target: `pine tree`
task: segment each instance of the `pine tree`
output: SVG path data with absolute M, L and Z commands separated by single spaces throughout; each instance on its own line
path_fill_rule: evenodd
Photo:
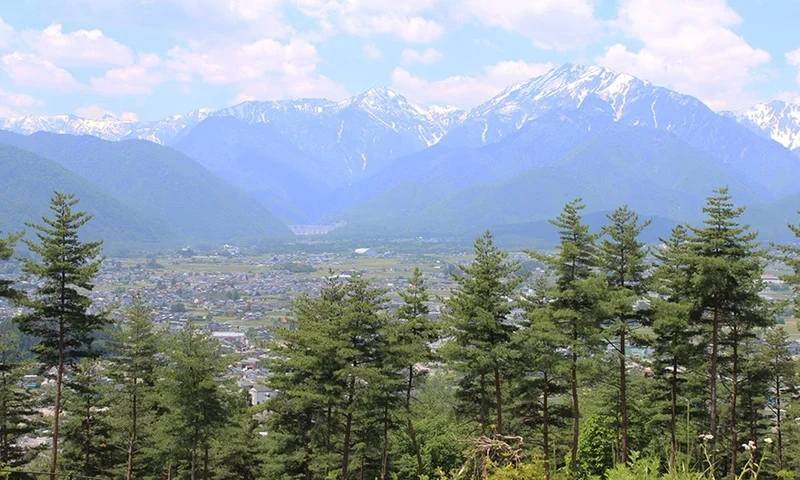
M 345 346 L 338 331 L 338 320 L 343 314 L 345 296 L 347 292 L 344 284 L 331 272 L 318 298 L 304 295 L 295 300 L 294 308 L 296 319 L 292 327 L 281 327 L 276 330 L 277 340 L 271 344 L 272 355 L 266 364 L 272 374 L 265 382 L 278 393 L 266 403 L 270 413 L 267 424 L 269 434 L 267 438 L 268 460 L 265 473 L 269 478 L 303 478 L 308 480 L 318 477 L 325 477 L 341 464 L 340 440 L 338 436 L 341 430 L 341 413 L 337 410 L 344 395 L 343 383 L 336 373 L 345 367 L 339 353 Z
M 365 427 L 375 420 L 368 414 L 375 411 L 371 407 L 370 400 L 379 397 L 380 388 L 385 385 L 385 375 L 387 371 L 382 363 L 387 347 L 386 317 L 379 312 L 385 301 L 385 291 L 370 287 L 369 283 L 358 276 L 348 279 L 343 313 L 337 322 L 336 328 L 344 346 L 338 353 L 342 367 L 335 375 L 344 382 L 344 402 L 339 406 L 345 420 L 343 435 L 342 480 L 348 480 L 350 475 L 353 447 L 355 443 L 354 432 L 358 429 L 366 431 Z M 365 463 L 362 455 L 361 475 L 370 478 L 364 471 Z
M 568 342 L 551 317 L 553 312 L 548 308 L 550 299 L 547 295 L 549 287 L 544 276 L 540 276 L 535 279 L 533 295 L 526 297 L 522 304 L 525 309 L 525 320 L 521 329 L 515 333 L 513 341 L 514 348 L 520 353 L 515 374 L 519 378 L 512 390 L 512 396 L 515 400 L 511 406 L 511 410 L 517 422 L 537 433 L 536 438 L 540 438 L 545 471 L 549 479 L 552 469 L 552 441 L 554 427 L 560 427 L 566 424 L 571 413 L 569 406 L 554 400 L 570 391 L 566 373 L 568 369 L 566 359 L 559 349 Z
M 83 212 L 74 212 L 73 208 L 79 201 L 73 195 L 56 192 L 51 200 L 50 208 L 53 218 L 42 218 L 43 225 L 28 224 L 36 233 L 39 242 L 24 240 L 27 246 L 40 260 L 24 260 L 23 271 L 41 280 L 41 284 L 27 304 L 32 311 L 17 318 L 20 331 L 40 340 L 33 350 L 44 367 L 56 367 L 56 373 L 50 478 L 55 480 L 59 448 L 63 380 L 65 369 L 79 358 L 91 356 L 94 336 L 108 321 L 102 316 L 90 313 L 91 299 L 83 292 L 93 289 L 93 282 L 100 268 L 102 242 L 80 242 L 79 231 L 92 217 Z
M 753 328 L 768 325 L 771 321 L 765 309 L 764 301 L 760 296 L 761 284 L 760 277 L 763 271 L 763 253 L 756 247 L 757 232 L 751 232 L 748 225 L 742 225 L 738 221 L 745 208 L 734 206 L 727 188 L 721 188 L 708 198 L 703 211 L 706 216 L 702 227 L 690 227 L 690 252 L 693 271 L 692 284 L 695 298 L 694 321 L 706 326 L 710 331 L 711 356 L 710 361 L 710 402 L 711 406 L 709 426 L 713 450 L 718 432 L 718 394 L 717 389 L 720 372 L 719 361 L 722 342 L 727 340 L 731 347 L 731 353 L 730 448 L 730 474 L 735 475 L 739 444 L 737 436 L 736 415 L 739 356 L 738 347 L 751 333 Z M 726 339 L 721 338 L 723 327 L 727 327 L 728 335 Z
M 125 319 L 112 341 L 110 363 L 111 367 L 110 376 L 118 386 L 114 391 L 111 412 L 115 435 L 115 443 L 120 450 L 125 452 L 125 479 L 130 480 L 136 477 L 139 470 L 136 460 L 144 443 L 152 433 L 154 419 L 154 389 L 157 371 L 160 365 L 157 355 L 159 351 L 160 343 L 154 331 L 151 317 L 152 313 L 139 295 L 134 295 L 132 305 L 125 310 Z
M 796 365 L 789 350 L 790 342 L 788 334 L 783 327 L 775 327 L 767 330 L 763 347 L 770 375 L 772 401 L 768 403 L 770 410 L 774 413 L 775 423 L 777 463 L 779 471 L 784 470 L 783 439 L 783 415 L 788 406 L 787 404 L 795 387 Z
M 488 397 L 485 388 L 490 381 L 493 385 L 491 395 L 493 399 L 492 406 L 496 415 L 494 430 L 496 434 L 503 434 L 503 378 L 512 366 L 509 361 L 513 354 L 509 346 L 512 334 L 516 329 L 508 317 L 513 307 L 512 299 L 517 288 L 524 278 L 516 275 L 520 264 L 507 261 L 508 254 L 495 246 L 491 233 L 487 231 L 484 235 L 476 240 L 474 246 L 475 258 L 471 265 L 460 267 L 464 275 L 452 275 L 457 285 L 451 297 L 445 302 L 453 336 L 453 344 L 448 346 L 448 355 L 452 366 L 469 380 L 477 379 L 482 398 Z M 485 429 L 486 414 L 481 404 L 481 431 Z
M 167 459 L 168 468 L 184 473 L 192 480 L 199 477 L 209 479 L 209 452 L 212 440 L 227 419 L 226 403 L 229 390 L 219 379 L 227 368 L 218 342 L 192 325 L 188 326 L 170 339 L 167 351 L 169 362 L 163 373 L 163 377 L 157 384 L 165 412 L 159 421 L 160 448 L 173 456 Z
M 0 238 L 0 260 L 5 261 L 9 260 L 13 255 L 15 243 L 21 238 L 21 234 L 14 234 L 12 235 L 7 235 L 6 238 Z M 14 282 L 12 280 L 0 279 L 0 300 L 4 299 L 9 300 L 17 300 L 21 299 L 21 293 L 12 287 Z
M 621 444 L 620 459 L 622 464 L 628 464 L 628 422 L 627 373 L 627 362 L 626 341 L 632 328 L 643 321 L 642 311 L 635 309 L 635 303 L 647 293 L 644 275 L 648 267 L 645 261 L 648 251 L 645 244 L 639 240 L 640 233 L 652 222 L 646 221 L 640 224 L 638 215 L 625 206 L 619 208 L 607 216 L 611 224 L 603 227 L 602 232 L 605 236 L 600 245 L 600 264 L 607 277 L 612 294 L 611 307 L 612 323 L 607 330 L 617 337 L 618 342 L 615 346 L 619 356 L 619 412 L 621 432 Z
M 263 437 L 259 434 L 257 421 L 253 417 L 253 411 L 247 406 L 247 396 L 236 395 L 231 397 L 227 407 L 230 419 L 220 432 L 213 438 L 211 454 L 213 467 L 213 478 L 221 480 L 254 480 L 264 478 L 263 471 L 265 456 Z
M 422 476 L 424 472 L 424 466 L 413 424 L 411 403 L 413 391 L 420 379 L 414 368 L 416 364 L 433 360 L 435 356 L 432 351 L 432 343 L 438 339 L 439 333 L 437 326 L 430 320 L 428 305 L 429 298 L 421 270 L 415 267 L 409 282 L 408 290 L 399 293 L 405 303 L 398 308 L 397 315 L 400 322 L 396 327 L 396 350 L 407 372 L 407 380 L 405 388 L 405 405 L 407 426 L 413 454 L 417 462 L 417 475 Z
M 63 433 L 64 437 L 62 457 L 63 468 L 70 473 L 90 477 L 109 477 L 117 456 L 109 443 L 112 431 L 108 416 L 108 393 L 101 371 L 102 367 L 96 359 L 85 358 L 78 363 L 73 370 L 65 392 L 64 412 L 65 416 Z
M 555 324 L 566 339 L 565 347 L 569 350 L 569 361 L 572 419 L 572 437 L 569 468 L 574 476 L 578 471 L 577 457 L 580 434 L 580 408 L 579 404 L 578 363 L 579 359 L 590 353 L 595 346 L 599 329 L 598 306 L 605 289 L 605 279 L 597 273 L 595 269 L 599 263 L 596 241 L 599 235 L 589 232 L 589 227 L 582 223 L 581 212 L 585 206 L 580 198 L 566 204 L 562 212 L 551 224 L 557 227 L 560 240 L 558 252 L 554 257 L 543 256 L 534 252 L 527 252 L 534 258 L 550 265 L 556 277 L 556 285 L 549 295 L 552 299 L 550 306 Z
M 39 424 L 33 395 L 26 389 L 20 387 L 26 369 L 26 365 L 20 354 L 18 334 L 12 329 L 10 323 L 3 321 L 0 325 L 0 464 L 7 467 L 17 467 L 28 462 L 37 451 L 24 448 L 19 445 L 18 441 L 21 437 L 33 434 Z

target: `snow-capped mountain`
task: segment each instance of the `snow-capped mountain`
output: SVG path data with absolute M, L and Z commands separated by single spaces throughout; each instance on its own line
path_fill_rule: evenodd
M 464 118 L 467 113 L 455 107 L 437 106 L 423 106 L 412 103 L 403 96 L 385 87 L 377 87 L 340 102 L 334 102 L 322 99 L 304 99 L 280 101 L 251 101 L 217 111 L 213 116 L 230 116 L 249 124 L 265 123 L 270 125 L 302 151 L 332 163 L 335 169 L 340 167 L 347 184 L 396 158 L 417 152 L 435 144 Z M 192 146 L 180 145 L 187 150 L 192 150 Z
M 171 144 L 214 111 L 210 109 L 198 109 L 184 114 L 177 114 L 155 122 L 140 122 L 122 119 L 107 115 L 98 119 L 84 118 L 72 115 L 35 116 L 31 115 L 13 118 L 0 119 L 0 129 L 23 134 L 28 134 L 41 131 L 53 133 L 77 135 L 89 135 L 98 137 L 105 140 L 116 141 L 131 139 L 143 139 L 158 144 Z
M 769 138 L 792 150 L 800 150 L 800 105 L 793 104 L 778 100 L 765 103 L 761 103 L 749 108 L 736 111 L 726 111 L 721 114 L 734 119 L 752 130 Z
M 649 126 L 671 130 L 692 121 L 691 116 L 686 114 L 704 105 L 694 97 L 684 95 L 656 86 L 625 73 L 619 73 L 603 67 L 565 64 L 542 75 L 509 87 L 496 96 L 471 110 L 450 141 L 475 146 L 493 143 L 522 127 L 525 123 L 553 110 L 576 108 L 589 99 L 600 100 L 613 112 L 614 120 L 633 125 Z

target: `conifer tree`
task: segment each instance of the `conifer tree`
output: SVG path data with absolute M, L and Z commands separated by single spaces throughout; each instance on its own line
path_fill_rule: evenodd
M 569 352 L 569 367 L 572 415 L 572 438 L 570 456 L 570 470 L 574 476 L 578 471 L 577 457 L 580 434 L 580 416 L 578 374 L 578 361 L 594 348 L 599 330 L 598 306 L 605 289 L 605 278 L 596 273 L 595 269 L 599 263 L 596 241 L 599 235 L 589 232 L 589 227 L 582 222 L 581 211 L 586 207 L 580 198 L 566 204 L 561 214 L 551 222 L 558 230 L 560 241 L 557 254 L 553 257 L 544 256 L 533 252 L 528 252 L 533 258 L 549 264 L 556 278 L 556 283 L 550 295 L 552 299 L 550 303 L 554 322 L 566 339 L 565 346 Z
M 767 330 L 763 347 L 767 362 L 771 385 L 770 390 L 773 401 L 767 403 L 775 418 L 776 450 L 778 470 L 784 470 L 783 433 L 783 425 L 784 419 L 783 415 L 788 407 L 788 400 L 792 398 L 792 394 L 795 387 L 796 366 L 789 349 L 790 344 L 789 335 L 783 327 L 778 326 Z
M 33 349 L 44 367 L 55 367 L 56 373 L 50 476 L 51 480 L 55 480 L 59 448 L 63 380 L 66 367 L 74 363 L 77 359 L 91 355 L 94 336 L 108 321 L 101 315 L 90 313 L 91 299 L 83 292 L 93 289 L 93 282 L 100 268 L 102 242 L 81 242 L 78 231 L 92 218 L 84 212 L 76 212 L 72 209 L 79 201 L 74 195 L 56 192 L 51 200 L 50 207 L 52 218 L 42 218 L 42 225 L 26 224 L 36 232 L 37 241 L 25 240 L 26 245 L 40 260 L 26 259 L 23 264 L 23 271 L 39 279 L 41 283 L 27 303 L 31 311 L 15 319 L 22 333 L 38 338 L 39 342 Z
M 18 334 L 6 320 L 0 323 L 0 464 L 9 467 L 17 467 L 26 463 L 30 460 L 32 455 L 36 453 L 36 449 L 27 449 L 19 445 L 19 441 L 21 437 L 33 434 L 39 424 L 33 395 L 26 389 L 19 386 L 25 373 L 26 365 L 20 355 Z
M 568 370 L 565 356 L 558 350 L 568 342 L 554 322 L 549 307 L 548 286 L 544 276 L 540 276 L 535 279 L 533 295 L 526 297 L 521 304 L 525 309 L 525 319 L 522 327 L 514 336 L 514 347 L 519 353 L 516 375 L 518 379 L 512 390 L 515 401 L 512 405 L 512 410 L 517 422 L 537 433 L 536 438 L 541 438 L 541 445 L 546 476 L 550 479 L 552 454 L 552 441 L 554 427 L 560 427 L 566 423 L 571 413 L 569 406 L 554 399 L 569 392 L 569 383 L 565 374 Z
M 413 454 L 417 462 L 417 475 L 422 476 L 424 472 L 424 465 L 413 425 L 411 401 L 414 389 L 419 381 L 419 375 L 415 370 L 415 364 L 433 360 L 432 343 L 439 338 L 438 328 L 430 319 L 428 305 L 429 298 L 421 270 L 417 266 L 409 279 L 409 288 L 399 294 L 405 303 L 398 308 L 397 315 L 400 322 L 396 327 L 395 339 L 397 343 L 396 349 L 406 371 L 405 399 L 406 421 Z
M 610 287 L 612 324 L 606 329 L 617 338 L 617 344 L 613 345 L 619 356 L 619 411 L 621 434 L 620 460 L 622 464 L 628 464 L 628 422 L 627 373 L 627 359 L 626 342 L 632 328 L 643 320 L 642 310 L 636 310 L 635 305 L 647 292 L 644 275 L 648 267 L 645 261 L 648 251 L 645 244 L 639 240 L 642 230 L 650 224 L 650 220 L 640 223 L 636 213 L 623 206 L 607 216 L 611 223 L 603 227 L 602 232 L 605 236 L 600 245 L 600 264 L 607 277 Z
M 88 477 L 111 477 L 111 470 L 118 456 L 111 446 L 112 429 L 108 414 L 109 400 L 107 388 L 104 384 L 101 365 L 96 359 L 84 358 L 73 369 L 65 394 L 64 409 L 65 413 L 62 464 L 67 472 Z
M 110 376 L 118 386 L 114 391 L 111 411 L 115 435 L 114 438 L 117 448 L 125 453 L 125 479 L 130 480 L 136 478 L 139 470 L 136 460 L 142 449 L 142 445 L 152 434 L 155 406 L 153 397 L 157 371 L 161 363 L 157 360 L 160 344 L 154 331 L 150 309 L 139 295 L 134 295 L 132 303 L 125 311 L 125 320 L 112 340 L 110 363 L 111 367 Z
M 690 252 L 693 272 L 692 283 L 695 300 L 693 320 L 707 327 L 710 332 L 710 413 L 709 432 L 713 437 L 711 444 L 713 450 L 718 432 L 718 392 L 720 348 L 722 344 L 723 326 L 728 328 L 728 340 L 732 351 L 730 415 L 730 474 L 735 475 L 739 445 L 736 424 L 737 389 L 739 360 L 738 345 L 751 334 L 753 328 L 767 325 L 771 322 L 764 307 L 764 301 L 759 295 L 761 288 L 760 277 L 763 271 L 763 252 L 758 250 L 756 244 L 757 232 L 751 232 L 748 225 L 739 224 L 739 219 L 744 211 L 744 207 L 735 207 L 727 188 L 721 188 L 708 198 L 703 210 L 706 216 L 702 227 L 690 227 Z
M 14 234 L 12 235 L 8 235 L 4 238 L 0 238 L 0 260 L 5 261 L 9 260 L 13 255 L 15 243 L 21 238 L 21 234 Z M 21 293 L 13 288 L 13 280 L 0 279 L 0 299 L 13 300 L 19 300 L 21 297 Z
M 267 438 L 268 461 L 265 473 L 269 478 L 300 478 L 309 479 L 328 476 L 341 463 L 340 438 L 342 413 L 337 410 L 344 395 L 344 388 L 337 372 L 344 368 L 342 358 L 338 354 L 344 347 L 338 332 L 338 319 L 343 315 L 344 301 L 347 291 L 345 286 L 331 271 L 318 297 L 303 295 L 295 300 L 295 321 L 292 327 L 281 327 L 276 330 L 277 340 L 271 344 L 272 355 L 266 364 L 272 374 L 265 382 L 278 394 L 266 403 L 270 413 L 267 423 L 269 434 Z
M 381 289 L 371 288 L 368 282 L 357 275 L 348 279 L 342 315 L 337 319 L 336 331 L 344 347 L 338 352 L 341 368 L 335 376 L 343 381 L 344 391 L 344 400 L 340 407 L 344 419 L 342 465 L 341 474 L 342 480 L 348 480 L 350 476 L 352 456 L 356 430 L 366 431 L 369 424 L 374 422 L 375 418 L 369 415 L 375 411 L 370 408 L 370 400 L 381 396 L 373 388 L 385 385 L 385 369 L 382 361 L 385 357 L 388 339 L 386 328 L 387 320 L 380 310 L 385 301 L 385 291 Z M 362 475 L 368 476 L 364 471 L 365 466 L 362 460 L 360 468 Z
M 482 398 L 487 397 L 485 387 L 492 382 L 491 394 L 495 418 L 494 430 L 496 434 L 503 434 L 503 378 L 511 367 L 509 360 L 514 354 L 508 346 L 515 328 L 508 317 L 513 307 L 514 292 L 524 278 L 517 275 L 519 263 L 507 261 L 508 254 L 496 247 L 491 234 L 488 230 L 484 235 L 476 240 L 474 246 L 475 258 L 471 265 L 461 266 L 464 275 L 452 275 L 457 286 L 445 303 L 453 337 L 453 344 L 448 346 L 448 355 L 453 367 L 468 379 L 478 378 Z M 485 414 L 481 404 L 481 422 L 485 422 Z
M 217 341 L 191 324 L 170 339 L 167 351 L 169 362 L 158 385 L 159 392 L 165 412 L 159 421 L 161 449 L 174 457 L 166 459 L 170 469 L 174 468 L 192 480 L 199 478 L 208 479 L 210 474 L 209 455 L 212 440 L 227 419 L 226 398 L 230 391 L 219 379 L 227 367 Z

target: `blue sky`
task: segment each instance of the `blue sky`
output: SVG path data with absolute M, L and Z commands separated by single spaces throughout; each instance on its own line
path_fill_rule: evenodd
M 123 118 L 152 120 L 198 108 L 219 108 L 250 99 L 264 100 L 303 97 L 345 98 L 374 86 L 389 86 L 417 103 L 451 104 L 470 109 L 509 85 L 540 74 L 561 63 L 600 64 L 697 97 L 716 109 L 735 109 L 776 98 L 800 102 L 800 36 L 797 32 L 800 0 L 227 0 L 16 0 L 1 2 L 0 17 L 0 116 L 71 113 L 89 117 L 111 114 Z

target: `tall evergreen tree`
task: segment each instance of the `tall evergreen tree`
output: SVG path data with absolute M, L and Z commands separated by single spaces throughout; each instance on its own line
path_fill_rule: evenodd
M 492 404 L 495 414 L 494 432 L 501 435 L 503 431 L 503 378 L 511 367 L 509 360 L 514 354 L 508 346 L 515 328 L 508 317 L 513 307 L 514 292 L 524 279 L 518 273 L 519 263 L 507 261 L 508 254 L 499 249 L 494 243 L 492 234 L 488 231 L 474 243 L 475 258 L 471 265 L 460 266 L 464 275 L 452 275 L 457 285 L 450 298 L 446 300 L 447 316 L 451 325 L 453 340 L 452 346 L 448 346 L 448 355 L 452 365 L 468 379 L 477 377 L 482 394 L 487 383 L 492 382 Z M 482 412 L 480 421 L 485 422 L 486 414 Z M 481 425 L 482 432 L 486 425 Z
M 358 430 L 365 433 L 369 427 L 377 419 L 370 414 L 375 412 L 369 401 L 382 397 L 373 388 L 385 385 L 385 376 L 387 369 L 383 368 L 388 339 L 386 330 L 387 318 L 380 311 L 385 301 L 385 291 L 381 289 L 371 288 L 369 282 L 357 276 L 348 280 L 343 314 L 338 320 L 336 328 L 344 346 L 339 352 L 342 368 L 336 372 L 336 377 L 343 381 L 344 391 L 344 400 L 340 407 L 345 420 L 343 435 L 342 466 L 341 475 L 343 480 L 348 480 L 350 476 L 353 449 L 355 442 L 354 433 Z M 356 464 L 362 475 L 368 477 L 377 475 L 367 475 L 365 471 L 365 458 L 362 454 L 360 465 Z M 385 417 L 378 418 L 385 421 Z
M 775 327 L 767 330 L 763 347 L 769 367 L 772 401 L 767 403 L 774 416 L 775 424 L 777 464 L 779 471 L 784 470 L 783 432 L 784 414 L 788 407 L 787 403 L 791 399 L 795 386 L 795 379 L 797 371 L 796 366 L 789 349 L 790 343 L 789 335 L 783 327 Z
M 0 323 L 0 464 L 9 467 L 17 467 L 28 462 L 36 451 L 21 446 L 19 440 L 24 436 L 32 435 L 39 425 L 39 419 L 35 409 L 36 401 L 31 392 L 24 388 L 20 388 L 26 369 L 26 364 L 21 357 L 18 334 L 6 320 Z
M 337 410 L 344 395 L 344 387 L 336 372 L 344 368 L 339 353 L 344 347 L 338 332 L 338 320 L 343 314 L 346 286 L 331 272 L 318 298 L 304 295 L 295 300 L 295 323 L 290 327 L 281 327 L 276 330 L 277 340 L 271 344 L 272 355 L 266 364 L 272 374 L 265 382 L 278 393 L 266 403 L 270 413 L 267 423 L 269 434 L 267 438 L 268 460 L 265 473 L 269 478 L 300 478 L 308 480 L 318 477 L 326 477 L 341 463 L 340 438 L 342 413 Z
M 688 229 L 680 224 L 673 229 L 668 240 L 662 239 L 663 248 L 654 255 L 660 262 L 655 271 L 655 289 L 664 298 L 654 300 L 653 340 L 655 371 L 657 378 L 664 380 L 669 386 L 669 415 L 668 428 L 670 440 L 669 459 L 670 470 L 675 470 L 678 449 L 677 432 L 679 415 L 678 406 L 678 399 L 685 381 L 681 374 L 697 365 L 695 359 L 702 356 L 704 348 L 695 341 L 700 332 L 689 320 L 692 305 L 690 301 L 691 287 L 691 265 L 688 250 Z
M 39 279 L 41 283 L 27 303 L 31 311 L 15 319 L 22 333 L 39 338 L 39 342 L 33 349 L 44 367 L 56 367 L 56 375 L 50 473 L 51 480 L 55 480 L 59 448 L 63 380 L 66 367 L 79 358 L 91 356 L 94 336 L 108 321 L 103 316 L 90 313 L 91 300 L 84 292 L 93 289 L 93 282 L 100 269 L 102 242 L 81 242 L 78 231 L 92 218 L 84 212 L 76 212 L 72 210 L 79 200 L 73 195 L 56 192 L 51 200 L 50 207 L 52 218 L 43 217 L 41 225 L 28 224 L 36 233 L 38 241 L 25 240 L 26 245 L 40 260 L 25 259 L 22 271 Z
M 64 469 L 69 473 L 88 477 L 109 477 L 113 466 L 119 457 L 111 446 L 112 427 L 109 421 L 108 409 L 109 405 L 108 386 L 104 384 L 101 363 L 95 359 L 84 358 L 74 367 L 65 392 L 64 409 L 65 413 L 62 461 Z
M 110 376 L 116 383 L 118 387 L 114 390 L 111 411 L 115 435 L 114 442 L 118 449 L 125 452 L 125 470 L 124 477 L 128 480 L 136 478 L 139 470 L 136 460 L 142 448 L 142 444 L 152 435 L 155 408 L 153 395 L 157 371 L 161 362 L 156 358 L 159 352 L 160 344 L 153 327 L 151 310 L 139 295 L 135 295 L 131 306 L 125 310 L 125 319 L 112 341 L 110 363 Z
M 643 320 L 642 311 L 635 308 L 636 304 L 646 293 L 645 273 L 648 267 L 645 261 L 648 251 L 646 245 L 639 240 L 642 230 L 650 224 L 650 220 L 640 223 L 636 213 L 623 206 L 607 216 L 611 223 L 603 227 L 602 232 L 605 236 L 600 245 L 600 265 L 607 277 L 611 292 L 611 323 L 608 327 L 608 332 L 617 337 L 617 344 L 613 345 L 619 356 L 619 411 L 621 434 L 620 461 L 624 464 L 628 464 L 628 422 L 627 373 L 627 342 L 631 329 Z
M 192 480 L 210 478 L 209 455 L 212 440 L 227 419 L 226 403 L 230 390 L 219 379 L 225 371 L 226 365 L 218 342 L 192 325 L 188 326 L 170 339 L 167 351 L 169 362 L 158 385 L 165 413 L 159 421 L 161 446 L 165 452 L 171 453 L 173 458 L 167 458 L 167 464 Z
M 695 299 L 695 307 L 692 313 L 693 321 L 707 327 L 710 334 L 710 411 L 709 432 L 713 437 L 711 445 L 713 450 L 718 432 L 718 392 L 720 348 L 723 343 L 723 327 L 728 327 L 728 340 L 732 351 L 730 415 L 730 474 L 735 475 L 739 445 L 736 425 L 737 381 L 739 356 L 738 345 L 749 335 L 754 327 L 768 325 L 770 320 L 765 311 L 763 299 L 759 296 L 761 285 L 760 277 L 763 271 L 763 254 L 756 246 L 757 232 L 750 232 L 749 226 L 738 223 L 745 208 L 735 206 L 727 188 L 721 188 L 708 198 L 703 210 L 706 216 L 702 227 L 690 227 L 690 250 L 693 271 L 692 283 Z
M 0 238 L 0 261 L 8 261 L 12 256 L 14 252 L 14 244 L 21 238 L 21 234 L 14 234 L 12 235 L 8 235 L 4 238 Z M 4 299 L 9 300 L 16 300 L 20 299 L 21 292 L 13 288 L 13 280 L 0 279 L 0 300 Z
M 553 320 L 552 312 L 549 308 L 548 286 L 544 276 L 538 276 L 535 281 L 533 295 L 526 297 L 522 303 L 525 310 L 525 320 L 522 327 L 514 336 L 514 345 L 520 356 L 517 363 L 518 369 L 515 373 L 518 379 L 513 388 L 511 411 L 522 426 L 535 433 L 534 438 L 540 438 L 545 470 L 548 479 L 553 469 L 553 431 L 567 423 L 571 413 L 569 406 L 555 400 L 569 391 L 568 370 L 566 359 L 559 349 L 568 342 Z
M 420 376 L 415 369 L 416 364 L 430 361 L 436 358 L 432 351 L 432 343 L 439 338 L 439 330 L 437 326 L 429 317 L 429 310 L 428 305 L 429 297 L 421 270 L 417 266 L 409 279 L 409 288 L 399 293 L 404 303 L 398 308 L 397 315 L 400 322 L 396 328 L 397 352 L 403 363 L 406 371 L 405 399 L 406 421 L 413 454 L 417 462 L 417 475 L 422 476 L 424 472 L 424 466 L 413 423 L 411 402 L 414 389 L 419 381 Z
M 558 230 L 560 241 L 557 254 L 553 257 L 545 256 L 529 251 L 529 255 L 550 265 L 556 277 L 556 284 L 550 296 L 554 322 L 567 340 L 565 346 L 569 352 L 569 361 L 572 419 L 572 437 L 570 457 L 570 470 L 575 476 L 578 471 L 577 459 L 580 436 L 580 418 L 578 370 L 579 359 L 588 354 L 594 348 L 599 330 L 598 305 L 605 289 L 605 278 L 596 272 L 599 262 L 596 242 L 599 234 L 589 232 L 589 227 L 582 222 L 581 211 L 586 207 L 580 198 L 566 204 L 561 214 L 551 222 Z

